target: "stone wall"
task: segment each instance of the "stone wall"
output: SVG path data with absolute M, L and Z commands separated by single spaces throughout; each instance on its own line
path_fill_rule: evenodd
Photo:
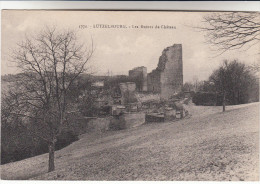
M 174 44 L 174 45 L 163 50 L 162 54 L 159 59 L 159 62 L 157 68 L 150 73 L 148 75 L 148 91 L 153 92 L 160 93 L 161 97 L 161 98 L 166 99 L 179 92 L 180 92 L 183 84 L 183 73 L 182 52 L 182 45 L 180 44 Z
M 146 114 L 145 117 L 145 121 L 146 123 L 159 122 L 164 122 L 165 120 L 164 115 L 160 115 L 153 113 L 155 114 L 150 113 L 152 114 Z
M 115 116 L 111 117 L 110 122 L 110 130 L 118 130 L 127 129 L 140 126 L 141 125 L 145 123 L 145 113 L 127 113 L 117 116 Z
M 82 134 L 92 132 L 103 132 L 108 131 L 110 127 L 110 123 L 111 119 L 110 117 L 102 118 L 90 118 L 84 117 L 86 118 L 81 118 L 77 119 L 76 124 L 75 126 L 74 124 L 74 131 L 78 133 L 77 134 L 81 135 Z
M 136 95 L 135 97 L 136 84 L 133 82 L 127 82 L 125 83 L 121 83 L 119 84 L 121 93 L 121 104 L 124 105 L 131 103 L 133 103 L 137 102 Z
M 158 70 L 153 70 L 152 72 L 148 74 L 147 78 L 148 90 L 150 92 L 157 93 L 161 93 L 161 72 Z
M 140 84 L 136 87 L 140 88 L 137 90 L 142 91 L 147 91 L 147 68 L 143 66 L 139 67 L 137 67 L 131 70 L 129 70 L 129 77 L 137 79 Z
M 87 127 L 88 131 L 91 132 L 104 132 L 108 130 L 109 130 L 110 120 L 112 118 L 96 118 L 98 119 L 93 119 L 88 122 Z
M 135 113 L 129 113 L 123 114 L 123 118 L 125 122 L 125 127 L 126 129 L 130 128 L 137 127 L 145 123 L 145 113 L 140 113 L 142 112 L 138 113 L 139 112 Z
M 135 113 L 125 113 L 119 116 L 113 116 L 102 118 L 91 118 L 93 119 L 87 118 L 82 118 L 77 120 L 78 132 L 80 134 L 82 134 L 92 132 L 96 132 L 100 133 L 111 130 L 118 130 L 127 129 L 140 126 L 145 123 L 145 113 L 139 112 Z

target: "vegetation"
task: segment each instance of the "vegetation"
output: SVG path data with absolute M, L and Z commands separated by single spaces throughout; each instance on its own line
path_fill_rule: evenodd
M 48 144 L 49 156 L 49 164 L 48 171 L 54 171 L 54 158 L 55 146 L 59 137 L 63 134 L 70 115 L 77 112 L 77 105 L 74 100 L 74 91 L 73 86 L 80 75 L 87 71 L 87 64 L 93 53 L 93 42 L 88 50 L 84 45 L 79 43 L 76 34 L 72 31 L 60 31 L 55 28 L 46 28 L 40 33 L 30 38 L 26 38 L 22 43 L 18 44 L 16 49 L 13 51 L 12 60 L 20 70 L 21 74 L 16 79 L 15 85 L 11 86 L 9 91 L 3 96 L 2 115 L 2 123 L 8 125 L 12 124 L 17 124 L 27 130 L 28 134 L 43 141 Z
M 199 86 L 200 91 L 196 93 L 193 98 L 193 102 L 197 105 L 218 105 L 223 104 L 223 111 L 225 111 L 226 104 L 233 105 L 242 104 L 252 102 L 259 101 L 259 80 L 250 69 L 247 65 L 236 60 L 230 61 L 225 60 L 221 66 L 212 73 L 208 80 L 203 82 L 203 84 Z
M 195 94 L 192 99 L 192 102 L 197 105 L 213 106 L 218 105 L 216 106 L 222 105 L 222 100 L 221 96 L 217 93 L 211 92 L 199 92 L 195 93 Z
M 222 65 L 218 69 L 214 71 L 212 75 L 210 76 L 209 81 L 213 83 L 215 88 L 216 92 L 222 95 L 223 99 L 223 111 L 225 111 L 225 107 L 226 99 L 233 105 L 240 104 L 248 103 L 250 100 L 250 93 L 254 85 L 257 85 L 256 81 L 256 77 L 247 69 L 246 65 L 235 60 L 233 61 L 227 62 L 229 61 L 224 61 Z
M 259 35 L 260 31 L 260 26 L 259 13 L 255 12 L 229 12 L 225 13 L 221 12 L 222 13 L 216 13 L 205 16 L 204 19 L 205 26 L 200 29 L 205 30 L 207 34 L 206 36 L 209 43 L 216 47 L 223 52 L 233 49 L 239 49 L 243 47 L 250 47 L 254 45 L 259 43 L 260 39 Z
M 246 50 L 250 48 L 255 45 L 259 44 L 260 40 L 260 25 L 259 12 L 228 12 L 224 13 L 223 12 L 219 13 L 207 14 L 204 18 L 204 26 L 198 28 L 207 34 L 205 36 L 208 43 L 213 46 L 214 50 L 221 54 L 231 50 L 242 49 Z M 248 67 L 253 71 L 260 71 L 260 63 L 254 63 Z
M 204 16 L 203 26 L 199 27 L 199 29 L 205 32 L 205 36 L 208 43 L 214 47 L 219 54 L 232 50 L 241 49 L 248 49 L 255 45 L 259 44 L 260 38 L 260 21 L 258 12 L 222 12 L 220 13 L 211 13 Z M 207 81 L 202 85 L 203 91 L 214 93 L 222 96 L 223 111 L 225 111 L 225 103 L 234 104 L 241 104 L 255 101 L 259 101 L 259 80 L 253 73 L 259 72 L 259 63 L 252 64 L 248 66 L 238 61 L 234 60 L 235 61 L 224 61 L 222 65 L 218 69 L 213 72 L 208 81 Z M 198 99 L 202 99 L 201 94 L 197 94 L 196 103 L 202 103 L 197 101 Z M 208 94 L 204 93 L 206 99 Z

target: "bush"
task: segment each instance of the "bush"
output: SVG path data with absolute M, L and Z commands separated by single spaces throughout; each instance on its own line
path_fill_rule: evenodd
M 32 157 L 38 155 L 46 153 L 48 153 L 48 145 L 46 142 L 39 139 L 33 138 L 29 136 L 26 132 L 26 130 L 19 129 L 19 132 L 17 132 L 19 135 L 19 140 L 13 139 L 18 136 L 16 136 L 11 133 L 13 132 L 9 132 L 9 134 L 2 134 L 2 140 L 8 139 L 12 139 L 13 141 L 8 142 L 4 141 L 2 141 L 1 146 L 1 164 L 5 164 L 11 162 L 17 161 Z M 67 130 L 62 132 L 60 136 L 57 137 L 57 141 L 55 147 L 56 151 L 57 150 L 61 149 L 67 146 L 73 142 L 78 140 L 78 136 L 74 132 L 70 130 Z M 4 130 L 2 126 L 2 131 Z M 6 128 L 5 131 L 7 130 Z
M 221 95 L 209 92 L 197 92 L 197 94 L 196 92 L 192 98 L 192 102 L 196 105 L 213 106 L 217 105 L 218 106 L 222 105 L 222 97 Z
M 67 146 L 73 142 L 79 140 L 78 136 L 73 132 L 74 131 L 68 130 L 70 131 L 62 132 L 60 136 L 57 137 L 57 141 L 55 146 L 55 150 L 58 150 L 63 148 Z
M 37 139 L 33 140 L 28 136 L 26 137 L 23 135 L 20 136 L 21 141 L 19 142 L 16 141 L 16 143 L 8 142 L 10 143 L 2 142 L 1 147 L 1 164 L 5 164 L 7 163 L 21 160 L 48 152 L 48 147 L 47 143 Z

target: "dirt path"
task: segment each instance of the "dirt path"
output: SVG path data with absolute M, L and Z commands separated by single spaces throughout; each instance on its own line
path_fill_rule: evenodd
M 148 124 L 132 129 L 115 132 L 108 132 L 104 134 L 83 135 L 80 140 L 61 150 L 56 152 L 56 171 L 50 173 L 46 173 L 48 155 L 46 154 L 1 166 L 2 179 L 26 179 L 34 177 L 34 179 L 86 180 L 255 180 L 259 179 L 258 173 L 259 164 L 258 146 L 259 132 L 259 104 L 252 104 L 229 107 L 227 112 L 221 114 L 221 107 L 190 107 L 193 114 L 192 118 L 174 122 Z

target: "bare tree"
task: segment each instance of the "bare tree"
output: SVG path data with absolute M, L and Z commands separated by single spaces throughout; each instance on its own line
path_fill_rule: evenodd
M 197 92 L 199 88 L 199 81 L 198 76 L 195 75 L 195 77 L 194 75 L 192 80 L 195 92 Z
M 22 121 L 22 126 L 26 127 L 31 134 L 45 140 L 49 146 L 49 163 L 48 172 L 55 170 L 54 161 L 55 144 L 57 136 L 62 133 L 61 132 L 67 116 L 72 107 L 72 103 L 69 99 L 69 91 L 72 90 L 71 86 L 82 73 L 87 71 L 87 64 L 92 56 L 93 54 L 93 41 L 92 41 L 89 49 L 84 44 L 80 44 L 74 31 L 60 31 L 55 28 L 50 28 L 46 27 L 42 32 L 35 36 L 30 38 L 26 37 L 25 41 L 18 45 L 17 49 L 13 51 L 12 59 L 17 65 L 21 69 L 22 73 L 17 77 L 17 81 L 10 93 L 12 101 L 9 105 L 13 109 L 9 113 L 9 115 L 19 117 Z
M 255 63 L 251 64 L 249 67 L 248 65 L 248 69 L 254 73 L 259 76 L 260 68 L 260 64 L 258 63 Z
M 204 19 L 205 26 L 199 28 L 206 32 L 207 41 L 221 51 L 221 53 L 228 51 L 226 50 L 239 49 L 246 46 L 248 48 L 254 45 L 259 43 L 260 39 L 260 16 L 259 12 L 229 12 L 225 13 L 221 12 L 222 13 L 216 13 L 205 16 Z

